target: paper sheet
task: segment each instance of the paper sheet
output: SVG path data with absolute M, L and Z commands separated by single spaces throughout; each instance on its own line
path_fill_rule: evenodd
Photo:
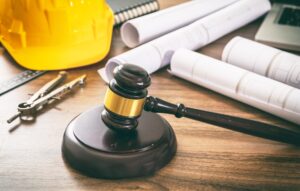
M 227 44 L 223 52 L 222 59 L 223 61 L 237 66 L 256 73 L 290 85 L 299 89 L 300 87 L 300 57 L 268 46 L 262 44 L 257 42 L 253 41 L 240 37 L 235 37 Z
M 267 0 L 241 0 L 221 10 L 180 29 L 156 39 L 129 51 L 112 58 L 107 62 L 105 69 L 99 72 L 102 78 L 107 82 L 111 80 L 113 70 L 117 65 L 129 63 L 141 66 L 150 73 L 152 73 L 165 66 L 170 63 L 170 59 L 174 51 L 180 48 L 186 48 L 191 50 L 195 50 L 204 46 L 230 32 L 247 24 L 267 12 L 270 8 L 270 2 Z
M 300 90 L 279 82 L 248 71 L 209 57 L 186 49 L 181 49 L 176 51 L 171 60 L 171 73 L 179 77 L 217 92 L 267 112 L 300 125 Z
M 126 46 L 132 48 L 149 41 L 154 39 L 167 33 L 175 30 L 192 23 L 193 22 L 218 10 L 223 8 L 239 0 L 194 0 L 175 6 L 141 17 L 128 21 L 121 27 L 121 33 L 122 39 Z

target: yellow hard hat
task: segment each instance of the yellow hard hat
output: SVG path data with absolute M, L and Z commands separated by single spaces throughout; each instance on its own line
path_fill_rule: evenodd
M 98 62 L 106 56 L 110 48 L 113 26 L 113 13 L 104 0 L 0 0 L 0 41 L 14 59 L 21 65 L 27 68 L 35 70 L 56 70 L 72 68 L 88 65 Z

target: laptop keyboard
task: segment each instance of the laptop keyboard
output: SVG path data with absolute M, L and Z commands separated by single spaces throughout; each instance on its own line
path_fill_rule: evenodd
M 300 10 L 299 8 L 295 8 L 286 7 L 283 11 L 279 20 L 278 23 L 284 25 L 288 25 L 293 26 L 300 27 Z

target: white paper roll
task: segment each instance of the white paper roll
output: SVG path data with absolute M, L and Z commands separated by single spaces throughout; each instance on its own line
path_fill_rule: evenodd
M 151 73 L 169 64 L 172 55 L 174 51 L 180 48 L 186 48 L 192 50 L 200 48 L 230 32 L 247 24 L 267 12 L 270 8 L 270 2 L 267 0 L 241 0 L 223 9 L 189 25 L 138 47 L 115 57 L 109 60 L 104 70 L 99 72 L 102 77 L 108 83 L 112 78 L 112 73 L 115 66 L 128 63 L 138 65 L 146 69 L 150 73 Z
M 193 22 L 218 10 L 219 10 L 239 0 L 209 0 L 211 1 L 203 0 L 194 0 L 175 6 L 141 17 L 127 21 L 121 28 L 121 35 L 122 39 L 126 46 L 132 48 L 149 41 L 154 39 L 167 33 L 175 30 L 192 23 Z
M 175 52 L 171 61 L 171 73 L 179 77 L 187 80 L 237 100 L 277 116 L 300 125 L 300 90 L 279 82 L 248 71 L 209 57 L 186 49 L 180 49 Z
M 268 46 L 262 44 L 257 42 L 253 41 L 240 37 L 235 37 L 227 44 L 223 52 L 222 59 L 223 61 L 267 77 L 282 82 L 299 89 L 300 87 L 300 57 Z

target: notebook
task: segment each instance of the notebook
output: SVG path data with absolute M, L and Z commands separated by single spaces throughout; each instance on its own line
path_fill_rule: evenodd
M 127 21 L 128 20 L 159 10 L 159 4 L 157 0 L 107 0 L 108 5 L 109 4 L 113 11 L 115 15 L 115 26 L 117 26 Z

